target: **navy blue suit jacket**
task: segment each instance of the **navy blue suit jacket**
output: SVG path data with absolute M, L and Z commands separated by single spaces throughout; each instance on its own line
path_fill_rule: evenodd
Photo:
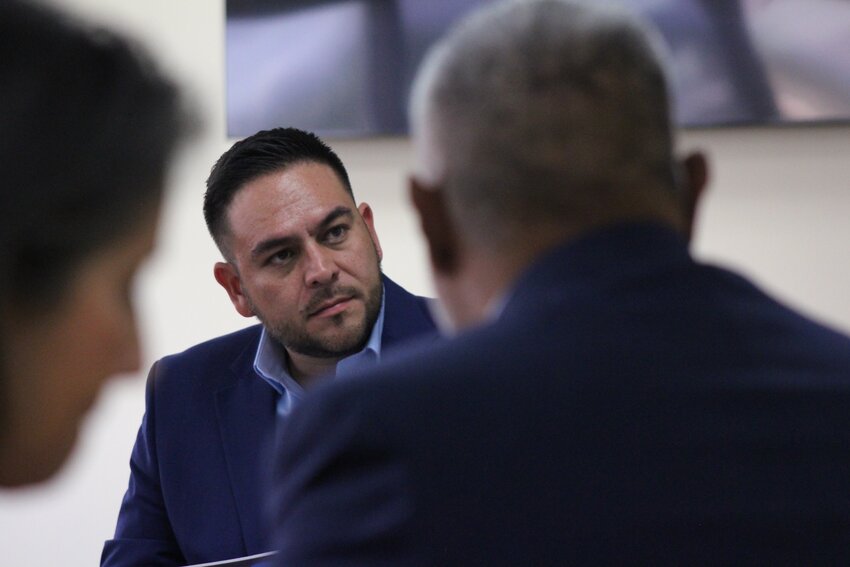
M 115 536 L 105 544 L 101 561 L 104 566 L 169 565 L 208 562 L 268 551 L 261 485 L 268 475 L 263 469 L 267 460 L 265 452 L 275 428 L 277 393 L 253 371 L 253 363 L 262 327 L 257 325 L 198 345 L 180 354 L 163 358 L 152 367 L 147 385 L 146 411 L 131 458 L 130 484 L 120 509 Z M 424 298 L 413 296 L 385 277 L 385 316 L 382 337 L 382 354 L 411 338 L 436 331 Z
M 281 432 L 274 497 L 280 565 L 635 565 L 847 564 L 850 559 L 850 340 L 789 310 L 737 275 L 693 261 L 681 236 L 660 226 L 635 224 L 602 229 L 544 255 L 519 279 L 497 321 L 416 353 L 408 352 L 357 379 L 325 385 L 291 415 Z

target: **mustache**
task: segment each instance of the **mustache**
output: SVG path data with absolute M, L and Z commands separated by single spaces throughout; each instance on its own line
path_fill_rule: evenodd
M 303 310 L 304 315 L 315 312 L 323 303 L 334 298 L 339 297 L 361 298 L 362 294 L 355 288 L 350 286 L 330 286 L 321 289 L 315 292 L 306 305 Z

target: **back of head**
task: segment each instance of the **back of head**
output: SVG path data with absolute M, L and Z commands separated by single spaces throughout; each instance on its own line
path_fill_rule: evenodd
M 425 183 L 443 185 L 468 237 L 499 246 L 536 227 L 571 230 L 632 216 L 650 216 L 669 209 L 676 199 L 672 173 L 672 147 L 666 83 L 653 34 L 627 13 L 594 3 L 565 0 L 508 0 L 481 10 L 459 24 L 430 52 L 415 82 L 411 108 L 411 122 L 420 161 L 419 175 Z
M 0 206 L 3 215 L 4 297 L 11 305 L 47 308 L 60 295 L 65 281 L 85 257 L 120 236 L 160 200 L 168 162 L 186 122 L 175 87 L 161 76 L 150 62 L 124 40 L 104 30 L 87 28 L 43 6 L 8 0 L 0 8 Z
M 225 257 L 230 255 L 222 240 L 228 232 L 227 210 L 235 195 L 245 184 L 263 175 L 284 169 L 296 164 L 311 162 L 327 165 L 334 171 L 347 191 L 353 196 L 351 185 L 344 165 L 335 152 L 314 134 L 294 128 L 276 128 L 261 131 L 235 143 L 215 164 L 207 180 L 207 189 L 204 201 L 204 215 L 209 232 Z

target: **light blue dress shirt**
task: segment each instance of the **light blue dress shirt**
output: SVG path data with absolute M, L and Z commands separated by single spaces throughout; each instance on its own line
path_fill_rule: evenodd
M 276 390 L 281 396 L 277 405 L 278 417 L 286 417 L 303 398 L 305 393 L 303 388 L 289 373 L 287 369 L 287 360 L 288 356 L 284 347 L 268 335 L 265 328 L 263 328 L 253 366 L 256 373 Z M 336 376 L 344 376 L 374 364 L 380 360 L 382 335 L 385 311 L 385 298 L 382 292 L 381 306 L 378 317 L 372 329 L 368 342 L 362 350 L 339 361 L 336 371 Z

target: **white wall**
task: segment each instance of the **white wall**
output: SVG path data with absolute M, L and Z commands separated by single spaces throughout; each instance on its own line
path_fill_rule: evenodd
M 696 245 L 699 256 L 740 268 L 792 304 L 822 320 L 850 331 L 850 127 L 807 129 L 757 130 L 749 129 L 686 133 L 681 140 L 683 148 L 703 148 L 714 162 L 714 177 L 702 211 Z M 234 313 L 225 294 L 212 279 L 212 264 L 219 258 L 204 228 L 201 211 L 204 180 L 214 160 L 230 145 L 224 134 L 223 0 L 147 0 L 143 2 L 119 2 L 112 0 L 61 0 L 63 6 L 125 30 L 142 40 L 189 89 L 208 127 L 186 152 L 174 175 L 174 185 L 162 227 L 159 249 L 147 268 L 138 291 L 148 366 L 155 358 L 248 323 Z M 71 462 L 57 479 L 31 490 L 0 493 L 0 564 L 17 566 L 96 565 L 103 540 L 110 537 L 128 473 L 127 460 L 143 410 L 143 376 L 111 383 L 91 416 Z M 367 141 L 330 141 L 349 168 L 357 197 L 372 204 L 385 253 L 384 271 L 413 291 L 428 294 L 431 290 L 423 248 L 404 191 L 405 174 L 410 163 L 409 146 L 404 138 Z

